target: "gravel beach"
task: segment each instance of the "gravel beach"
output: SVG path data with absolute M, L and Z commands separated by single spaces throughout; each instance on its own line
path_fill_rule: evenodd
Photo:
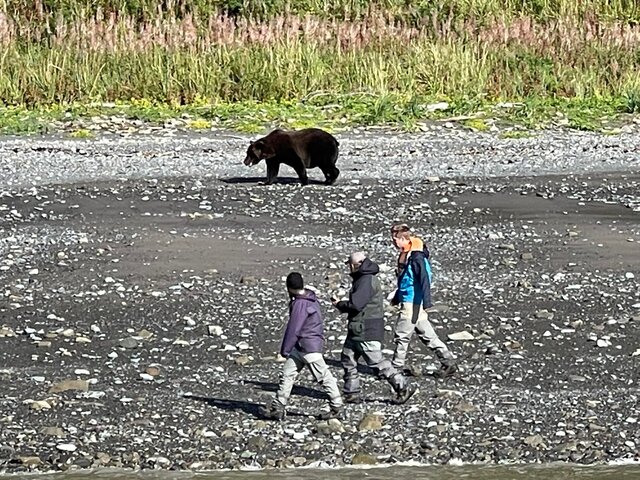
M 293 170 L 281 168 L 282 183 L 264 187 L 265 164 L 250 169 L 241 164 L 250 136 L 227 132 L 197 134 L 159 130 L 127 136 L 106 133 L 91 140 L 70 140 L 59 137 L 3 138 L 0 145 L 0 472 L 47 471 L 89 467 L 205 469 L 377 464 L 414 461 L 426 464 L 537 462 L 601 463 L 640 460 L 640 133 L 611 136 L 557 130 L 518 140 L 454 129 L 435 129 L 421 134 L 396 134 L 376 130 L 339 134 L 341 176 L 335 186 L 298 186 Z M 438 361 L 415 337 L 408 356 L 421 391 L 404 406 L 390 404 L 391 391 L 363 368 L 366 402 L 348 406 L 344 421 L 321 422 L 314 418 L 327 403 L 308 372 L 301 375 L 284 423 L 262 421 L 257 410 L 273 396 L 282 364 L 276 355 L 288 312 L 283 277 L 297 269 L 317 291 L 324 309 L 327 338 L 326 359 L 340 378 L 339 353 L 347 322 L 332 309 L 328 298 L 346 294 L 350 282 L 342 260 L 354 249 L 365 249 L 382 267 L 381 279 L 386 292 L 393 291 L 394 252 L 387 231 L 395 219 L 410 222 L 431 247 L 435 282 L 433 318 L 436 330 L 460 358 L 461 373 L 441 382 L 429 376 Z M 396 310 L 387 304 L 387 350 Z M 322 181 L 321 171 L 309 170 L 309 178 Z

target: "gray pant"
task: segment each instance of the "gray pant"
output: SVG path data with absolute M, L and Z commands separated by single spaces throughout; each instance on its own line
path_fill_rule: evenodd
M 304 354 L 295 348 L 288 357 L 283 366 L 281 382 L 275 399 L 283 406 L 287 405 L 295 381 L 300 371 L 306 366 L 308 367 L 317 382 L 322 384 L 324 391 L 328 394 L 331 407 L 339 407 L 343 404 L 340 392 L 338 388 L 336 379 L 331 373 L 324 360 L 322 353 L 310 353 Z
M 437 335 L 431 323 L 428 319 L 428 315 L 421 305 L 415 305 L 411 303 L 403 303 L 400 307 L 400 312 L 395 326 L 394 335 L 394 342 L 396 345 L 392 362 L 393 366 L 400 369 L 404 366 L 409 346 L 413 333 L 416 332 L 420 340 L 429 348 L 435 352 L 438 358 L 443 365 L 450 365 L 455 359 L 454 355 Z
M 360 383 L 359 374 L 357 368 L 359 358 L 363 357 L 369 367 L 373 368 L 377 375 L 387 380 L 396 392 L 405 387 L 406 383 L 405 377 L 392 366 L 391 362 L 383 357 L 381 349 L 381 342 L 375 341 L 366 342 L 356 341 L 346 338 L 341 355 L 341 361 L 344 368 L 344 394 L 351 394 L 360 392 Z

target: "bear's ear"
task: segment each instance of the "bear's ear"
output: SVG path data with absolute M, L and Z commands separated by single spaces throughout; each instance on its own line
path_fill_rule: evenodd
M 250 141 L 250 146 L 253 146 L 255 142 L 254 141 Z

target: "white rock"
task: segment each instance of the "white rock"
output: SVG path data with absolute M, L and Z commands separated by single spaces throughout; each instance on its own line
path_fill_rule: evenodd
M 90 371 L 85 369 L 77 369 L 73 372 L 77 375 L 90 375 Z
M 472 334 L 466 331 L 459 331 L 461 332 L 456 332 L 448 335 L 449 340 L 456 341 L 463 341 L 474 340 L 475 338 Z
M 605 348 L 611 346 L 611 342 L 607 339 L 603 338 L 601 338 L 597 340 L 597 346 L 601 348 Z
M 223 329 L 221 326 L 217 325 L 209 325 L 208 327 L 208 331 L 209 335 L 214 336 L 221 336 L 223 333 Z
M 628 279 L 634 279 L 635 277 L 635 275 L 631 272 L 626 272 L 625 274 L 625 278 Z
M 73 444 L 58 444 L 56 447 L 57 449 L 61 451 L 73 452 L 78 448 Z
M 440 111 L 444 111 L 449 109 L 449 104 L 446 102 L 436 102 L 438 103 L 428 104 L 426 107 L 427 111 L 431 112 Z

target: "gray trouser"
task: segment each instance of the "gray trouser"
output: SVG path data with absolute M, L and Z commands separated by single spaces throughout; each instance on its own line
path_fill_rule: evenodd
M 393 366 L 400 369 L 404 366 L 410 342 L 414 331 L 417 333 L 419 339 L 429 348 L 435 352 L 438 358 L 443 365 L 450 365 L 455 359 L 454 355 L 437 335 L 431 323 L 428 319 L 428 315 L 421 305 L 415 305 L 411 303 L 403 303 L 400 307 L 400 312 L 395 326 L 394 335 L 394 342 L 396 345 L 392 362 Z
M 362 342 L 346 338 L 341 355 L 341 361 L 344 368 L 344 393 L 349 394 L 358 393 L 360 390 L 360 383 L 359 374 L 357 369 L 358 359 L 362 356 L 369 367 L 373 368 L 377 375 L 387 380 L 396 392 L 405 387 L 406 383 L 405 377 L 393 367 L 390 361 L 384 358 L 381 349 L 381 342 L 376 341 Z
M 281 382 L 276 397 L 277 401 L 283 406 L 287 405 L 295 381 L 300 371 L 306 366 L 308 367 L 317 382 L 322 384 L 324 391 L 328 394 L 331 407 L 339 407 L 343 404 L 340 392 L 338 388 L 336 379 L 331 373 L 324 360 L 322 353 L 310 353 L 304 354 L 295 348 L 288 357 L 283 366 Z

